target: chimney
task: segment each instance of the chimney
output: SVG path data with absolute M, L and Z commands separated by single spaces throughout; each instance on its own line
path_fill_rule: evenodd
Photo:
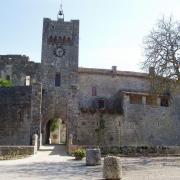
M 112 72 L 113 78 L 117 73 L 117 66 L 112 66 Z
M 112 72 L 117 72 L 117 66 L 112 66 Z
M 149 75 L 154 76 L 155 74 L 155 67 L 149 67 Z

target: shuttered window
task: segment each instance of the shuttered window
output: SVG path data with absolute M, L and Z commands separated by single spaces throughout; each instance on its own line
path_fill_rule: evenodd
M 61 83 L 61 74 L 60 73 L 56 73 L 55 78 L 55 85 L 56 87 L 60 87 Z

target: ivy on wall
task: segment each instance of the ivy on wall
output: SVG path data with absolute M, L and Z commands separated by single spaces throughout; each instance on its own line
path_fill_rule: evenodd
M 94 113 L 98 112 L 102 113 L 117 114 L 123 115 L 124 111 L 123 110 L 123 97 L 121 92 L 117 92 L 117 93 L 113 95 L 114 96 L 107 98 L 108 97 L 103 97 L 97 96 L 99 97 L 94 97 L 83 102 L 80 102 L 80 106 L 81 112 L 86 113 Z
M 6 80 L 0 79 L 0 87 L 12 87 L 12 82 L 10 80 Z
M 53 132 L 59 128 L 60 124 L 59 123 L 59 119 L 58 118 L 54 118 L 51 120 L 50 131 Z
M 105 121 L 102 113 L 101 115 L 100 113 L 99 117 L 99 121 L 97 130 L 96 128 L 95 131 L 97 133 L 98 139 L 98 143 L 100 146 L 101 138 L 102 136 L 103 138 L 104 132 L 105 127 L 106 129 L 105 125 Z

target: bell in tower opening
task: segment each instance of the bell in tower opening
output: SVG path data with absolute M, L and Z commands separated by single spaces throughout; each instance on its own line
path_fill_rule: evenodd
M 63 19 L 64 21 L 64 14 L 62 6 L 62 1 L 60 7 L 57 17 L 57 19 Z

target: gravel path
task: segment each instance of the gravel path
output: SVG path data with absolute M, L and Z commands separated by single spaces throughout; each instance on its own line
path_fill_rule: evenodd
M 41 150 L 37 155 L 27 158 L 19 160 L 0 161 L 0 180 L 98 180 L 102 179 L 102 166 L 88 167 L 85 166 L 85 160 L 81 161 L 73 161 L 74 158 L 66 155 L 65 151 L 64 146 L 60 146 L 43 146 Z M 170 158 L 162 157 L 157 158 L 122 158 L 123 168 L 123 180 L 180 180 L 180 157 L 168 157 Z

